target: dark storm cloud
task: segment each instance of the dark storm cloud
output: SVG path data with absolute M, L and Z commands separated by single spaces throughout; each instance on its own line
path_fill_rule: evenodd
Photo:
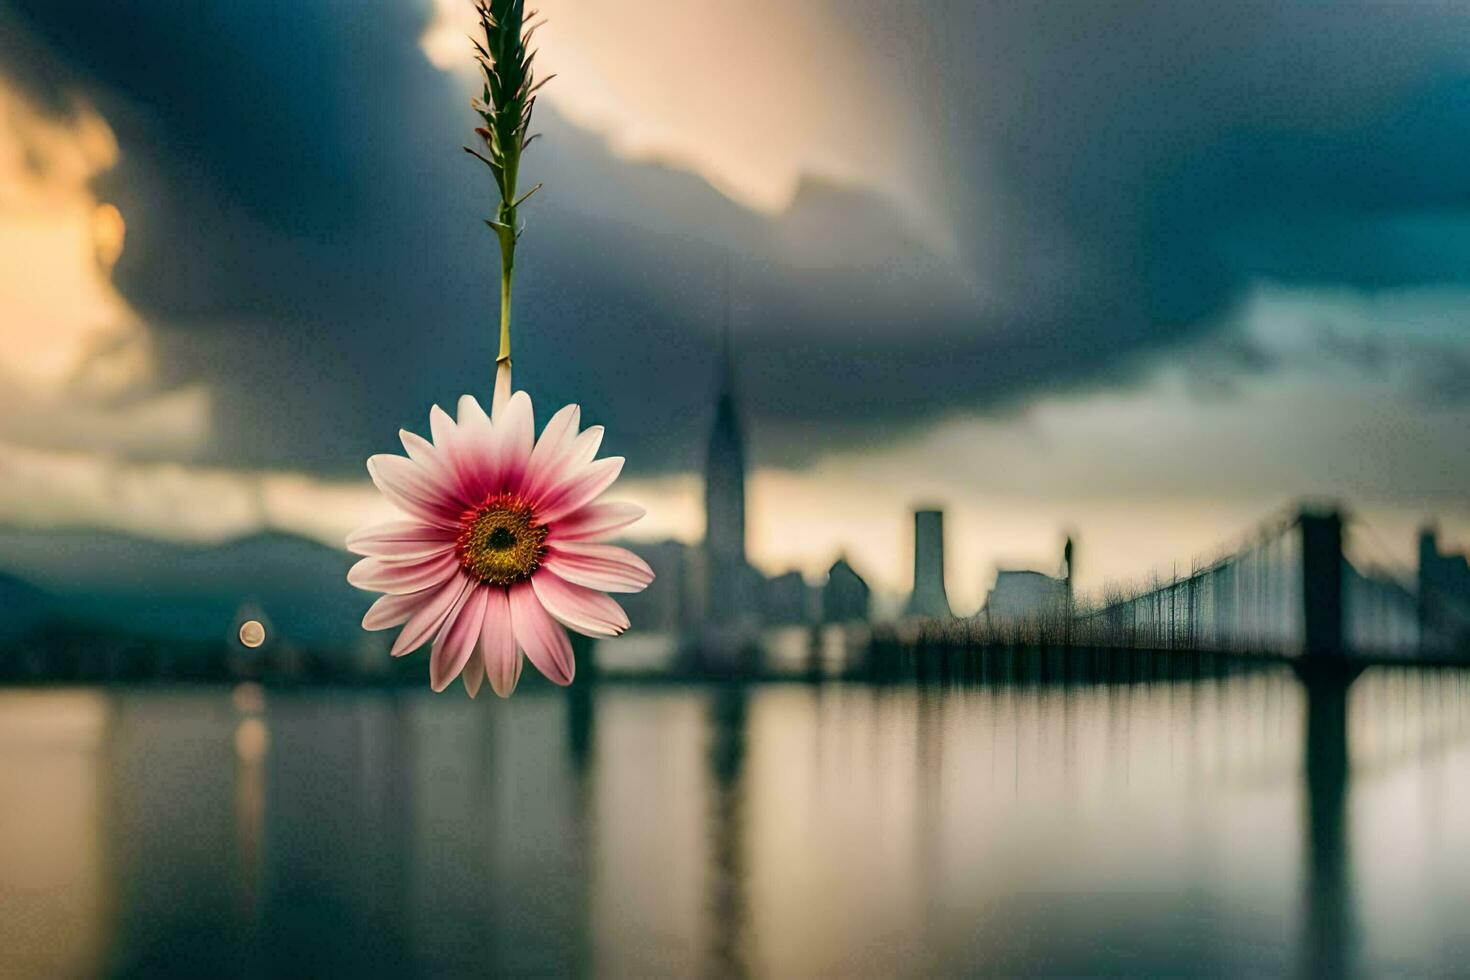
M 577 399 L 641 468 L 697 465 L 727 286 L 746 402 L 760 429 L 763 461 L 800 461 L 825 444 L 885 441 L 912 424 L 962 408 L 995 407 L 1071 384 L 1124 383 L 1139 366 L 1206 327 L 1256 278 L 1378 286 L 1464 279 L 1470 266 L 1470 170 L 1470 98 L 1453 52 L 1470 48 L 1465 18 L 1447 7 L 1382 12 L 1296 5 L 873 5 L 849 27 L 871 54 L 905 62 L 911 102 L 933 136 L 932 171 L 921 175 L 937 212 L 954 224 L 960 258 L 941 257 L 882 197 L 809 179 L 787 213 L 771 220 L 735 205 L 684 172 L 623 161 L 545 108 L 528 167 L 549 186 L 528 210 L 517 297 L 517 372 L 543 408 Z M 401 423 L 423 429 L 426 405 L 488 386 L 492 356 L 494 244 L 477 219 L 488 210 L 489 181 L 458 148 L 472 122 L 463 83 L 430 67 L 416 45 L 427 9 L 398 1 L 95 5 L 75 0 L 13 2 L 2 67 L 55 107 L 73 89 L 95 101 L 118 134 L 123 161 L 102 189 L 130 218 L 119 286 L 159 327 L 165 365 L 178 376 L 208 380 L 220 398 L 217 452 L 223 459 L 353 471 Z

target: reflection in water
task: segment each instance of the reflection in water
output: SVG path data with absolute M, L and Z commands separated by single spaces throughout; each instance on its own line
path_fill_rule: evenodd
M 237 854 L 236 884 L 238 888 L 237 916 L 243 928 L 251 928 L 256 924 L 259 916 L 265 805 L 265 776 L 262 762 L 269 745 L 268 728 L 260 718 L 248 717 L 240 721 L 235 731 L 236 761 L 234 796 L 235 814 L 235 846 Z
M 1470 903 L 1470 687 L 1462 675 L 1373 670 L 1352 683 L 1303 683 L 1285 669 L 1241 675 L 1137 684 L 944 686 L 585 684 L 565 693 L 532 686 L 509 702 L 452 700 L 414 692 L 133 691 L 114 694 L 14 692 L 0 698 L 0 976 L 329 974 L 872 975 L 999 973 L 1450 973 L 1470 955 L 1462 929 Z
M 575 856 L 575 875 L 581 881 L 589 881 L 596 861 L 594 849 L 597 814 L 592 770 L 596 741 L 596 687 L 591 682 L 570 687 L 566 693 L 567 709 L 567 753 L 573 772 L 571 832 L 569 844 Z M 569 929 L 568 944 L 571 948 L 573 971 L 579 975 L 589 975 L 595 963 L 595 952 L 592 942 L 592 905 L 587 887 L 576 889 L 574 906 Z
M 567 749 L 570 761 L 578 773 L 585 774 L 591 764 L 594 750 L 596 700 L 594 684 L 587 683 L 570 687 L 567 691 Z
M 107 699 L 90 692 L 0 693 L 0 977 L 40 977 L 96 974 L 102 968 L 112 903 L 105 877 L 106 843 L 98 832 L 106 813 L 105 770 L 97 765 L 113 717 Z
M 1349 765 L 1347 699 L 1351 677 L 1330 673 L 1319 676 L 1308 674 L 1303 679 L 1307 708 L 1306 732 L 1304 742 L 1305 801 L 1304 828 L 1306 841 L 1304 971 L 1309 976 L 1342 977 L 1348 969 L 1355 940 L 1352 903 L 1350 841 L 1346 832 Z
M 744 860 L 745 818 L 742 780 L 746 754 L 747 690 L 742 686 L 731 684 L 718 686 L 710 697 L 710 737 L 708 767 L 710 778 L 710 876 L 709 921 L 711 935 L 707 971 L 714 976 L 744 976 L 748 972 L 746 939 L 745 882 L 747 873 Z

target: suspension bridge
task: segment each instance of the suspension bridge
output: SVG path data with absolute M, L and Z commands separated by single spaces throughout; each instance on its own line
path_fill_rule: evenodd
M 1377 665 L 1470 665 L 1470 613 L 1453 596 L 1438 594 L 1424 577 L 1370 556 L 1376 536 L 1366 524 L 1335 509 L 1298 509 L 1273 516 L 1258 526 L 1236 550 L 1186 575 L 1104 603 L 1071 616 L 1075 641 L 1160 650 L 1275 657 L 1307 663 L 1362 667 Z
M 1371 527 L 1335 508 L 1300 508 L 1281 511 L 1261 522 L 1218 559 L 1129 592 L 1113 590 L 1100 599 L 998 627 L 983 619 L 915 622 L 885 642 L 917 654 L 1008 649 L 1138 652 L 1149 654 L 1149 670 L 1171 671 L 1170 655 L 1199 655 L 1214 661 L 1241 659 L 1289 661 L 1305 669 L 1356 671 L 1375 665 L 1470 667 L 1470 605 L 1463 597 L 1438 588 L 1428 575 L 1394 564 Z M 1421 565 L 1437 560 L 1421 546 Z

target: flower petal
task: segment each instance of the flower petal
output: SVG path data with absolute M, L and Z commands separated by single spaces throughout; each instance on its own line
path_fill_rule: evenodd
M 374 602 L 365 615 L 362 622 L 363 628 L 370 631 L 384 630 L 405 623 L 417 609 L 432 597 L 431 589 L 402 595 L 382 595 Z
M 430 415 L 431 436 L 434 445 L 441 449 L 451 449 L 455 441 L 456 423 L 438 404 L 431 406 Z
M 422 467 L 449 494 L 458 490 L 458 481 L 452 459 L 453 439 L 444 437 L 443 431 L 435 432 L 437 444 L 409 430 L 401 429 L 398 435 L 410 460 Z M 436 418 L 445 414 L 435 405 L 431 413 L 431 429 L 442 429 L 443 422 L 436 424 Z
M 492 423 L 480 404 L 473 396 L 467 394 L 460 397 L 458 405 L 458 428 L 456 439 L 459 454 L 462 458 L 466 482 L 465 488 L 472 498 L 470 504 L 478 503 L 491 489 L 486 478 L 493 474 L 495 449 Z
M 591 502 L 617 479 L 624 465 L 624 457 L 609 457 L 592 462 L 572 471 L 571 475 L 547 492 L 537 509 L 538 521 L 548 524 L 572 513 Z
M 461 573 L 439 587 L 408 621 L 393 644 L 391 656 L 401 656 L 421 646 L 435 635 L 468 589 L 474 584 L 474 580 Z
M 577 540 L 592 540 L 613 533 L 641 519 L 647 512 L 641 507 L 632 503 L 610 502 L 594 502 L 564 517 L 549 528 L 549 542 Z
M 455 536 L 447 529 L 411 520 L 398 520 L 359 529 L 348 536 L 345 543 L 347 550 L 359 555 L 382 557 L 400 561 L 427 558 L 454 546 Z
M 550 615 L 567 627 L 588 636 L 617 636 L 629 627 L 629 620 L 620 606 L 605 594 L 567 581 L 548 569 L 543 569 L 530 580 L 536 595 Z
M 420 560 L 397 561 L 378 557 L 363 557 L 348 572 L 347 581 L 358 589 L 401 595 L 423 590 L 439 584 L 454 574 L 459 565 L 458 557 L 451 551 Z
M 521 582 L 509 587 L 509 598 L 512 626 L 516 641 L 539 671 L 554 683 L 564 686 L 572 682 L 575 670 L 573 654 L 569 639 L 565 631 L 543 607 L 529 582 Z
M 479 503 L 487 492 L 487 476 L 492 464 L 488 434 L 488 419 L 485 431 L 458 426 L 443 409 L 436 405 L 431 412 L 431 424 L 438 456 L 442 461 L 445 483 L 452 488 L 458 513 Z
M 399 435 L 400 441 L 410 459 L 422 466 L 432 466 L 434 462 L 435 447 L 430 441 L 417 434 L 406 429 L 399 429 Z
M 426 522 L 448 528 L 457 528 L 460 508 L 456 506 L 452 489 L 444 485 L 437 471 L 427 469 L 410 459 L 390 454 L 378 454 L 369 458 L 366 466 L 375 484 L 388 500 L 412 516 Z
M 627 549 L 612 545 L 580 541 L 560 541 L 550 546 L 542 566 L 572 583 L 604 592 L 637 592 L 643 590 L 655 578 L 652 569 L 639 557 Z
M 568 459 L 569 465 L 577 466 L 591 462 L 601 444 L 604 433 L 604 427 L 600 425 L 595 425 L 588 428 L 578 435 L 573 446 Z
M 458 424 L 461 429 L 471 429 L 490 426 L 490 419 L 474 395 L 466 394 L 459 397 L 457 408 Z
M 524 391 L 516 391 L 492 417 L 495 449 L 493 455 L 496 476 L 494 489 L 518 492 L 523 484 L 529 459 L 534 447 L 534 417 L 531 400 Z
M 465 664 L 460 676 L 470 698 L 475 699 L 482 685 L 485 675 L 484 661 L 482 656 L 478 655 L 478 644 Z
M 489 590 L 482 586 L 474 586 L 467 591 L 446 620 L 436 638 L 431 652 L 430 667 L 431 688 L 436 692 L 442 692 L 463 669 L 479 639 L 486 606 L 485 597 Z
M 480 642 L 480 653 L 493 690 L 502 698 L 509 697 L 518 683 L 522 666 L 522 655 L 516 644 L 512 626 L 508 594 L 506 588 L 490 588 Z
M 525 482 L 520 492 L 534 500 L 556 483 L 565 461 L 575 444 L 580 420 L 580 408 L 573 403 L 562 408 L 549 420 L 534 447 L 528 460 Z

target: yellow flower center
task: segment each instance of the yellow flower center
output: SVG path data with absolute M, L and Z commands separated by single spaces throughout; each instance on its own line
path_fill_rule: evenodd
M 457 539 L 456 552 L 463 569 L 483 582 L 498 585 L 508 585 L 527 580 L 535 573 L 546 553 L 545 540 L 549 531 L 545 525 L 535 523 L 532 505 L 511 494 L 497 494 L 488 498 L 478 507 L 466 512 L 462 519 L 462 529 Z

